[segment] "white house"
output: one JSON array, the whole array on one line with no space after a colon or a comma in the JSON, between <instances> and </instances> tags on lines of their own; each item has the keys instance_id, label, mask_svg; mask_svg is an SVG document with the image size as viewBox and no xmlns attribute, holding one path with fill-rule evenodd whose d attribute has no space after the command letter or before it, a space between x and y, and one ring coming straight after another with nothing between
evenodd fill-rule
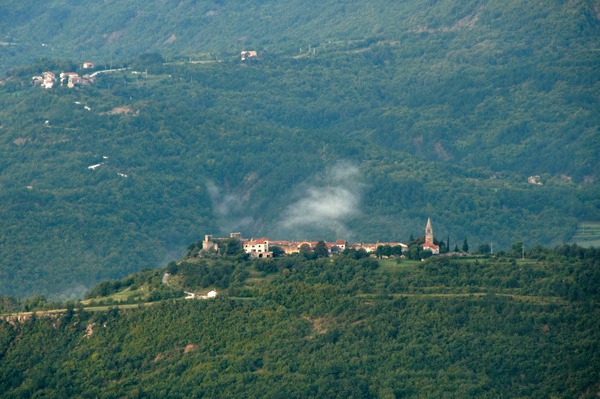
<instances>
[{"instance_id":1,"label":"white house","mask_svg":"<svg viewBox=\"0 0 600 399\"><path fill-rule=\"evenodd\" d=\"M257 58L258 56L258 55L257 51L251 50L245 50L241 52L241 60L244 61L245 61L252 58Z\"/></svg>"},{"instance_id":2,"label":"white house","mask_svg":"<svg viewBox=\"0 0 600 399\"><path fill-rule=\"evenodd\" d=\"M272 252L269 251L269 243L268 239L263 238L261 239L253 239L243 242L244 251L252 257L263 258L268 258L272 257Z\"/></svg>"}]
</instances>

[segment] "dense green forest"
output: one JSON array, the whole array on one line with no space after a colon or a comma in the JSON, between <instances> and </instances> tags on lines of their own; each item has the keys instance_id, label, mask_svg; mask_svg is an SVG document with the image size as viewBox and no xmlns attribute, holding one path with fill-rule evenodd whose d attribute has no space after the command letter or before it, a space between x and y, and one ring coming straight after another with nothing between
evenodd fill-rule
<instances>
[{"instance_id":1,"label":"dense green forest","mask_svg":"<svg viewBox=\"0 0 600 399\"><path fill-rule=\"evenodd\" d=\"M419 263L397 258L381 259L357 257L352 251L326 259L300 255L257 261L234 257L188 256L166 268L184 288L199 291L216 288L221 292L215 300L164 300L147 307L94 311L86 306L71 306L60 315L38 314L21 323L0 322L0 391L3 397L327 397L570 397L593 398L600 392L600 354L598 328L600 291L599 250L567 245L550 250L539 247L527 251L525 260L514 254L471 258L435 257ZM127 287L125 291L151 283L161 271L150 270L118 282L102 283L88 294L96 299Z\"/></svg>"},{"instance_id":2,"label":"dense green forest","mask_svg":"<svg viewBox=\"0 0 600 399\"><path fill-rule=\"evenodd\" d=\"M535 3L437 1L425 7L418 2L356 4L280 2L69 2L56 0L39 4L8 2L0 14L3 39L0 55L6 75L0 88L0 294L27 296L40 293L55 299L81 298L90 287L107 278L121 278L136 270L163 265L177 257L188 243L208 233L223 234L238 230L248 237L361 241L404 240L422 233L427 216L432 218L437 236L457 244L467 237L474 248L486 242L501 250L520 240L528 247L571 242L580 224L600 222L598 87L598 43L600 25L594 1ZM98 74L93 86L71 89L59 86L47 91L31 85L31 77L45 71L79 71L83 60L96 62L96 71L113 66L126 70ZM259 58L241 63L240 49L258 49ZM541 185L528 183L529 176L540 176Z\"/></svg>"},{"instance_id":3,"label":"dense green forest","mask_svg":"<svg viewBox=\"0 0 600 399\"><path fill-rule=\"evenodd\" d=\"M442 0L428 2L379 0L348 4L335 1L263 0L234 0L225 2L210 0L155 0L105 1L33 0L28 1L4 0L0 14L0 71L32 62L36 57L85 59L105 64L146 52L160 52L169 57L197 57L208 53L213 57L238 53L245 49L262 50L277 54L293 54L317 47L317 53L323 49L352 46L352 42L367 39L380 39L397 41L414 55L422 55L428 51L427 47L413 46L413 38L426 37L433 43L442 45L451 58L464 63L509 65L518 59L523 73L534 73L531 62L540 57L547 61L552 71L573 67L577 60L563 57L563 52L578 49L588 49L587 60L593 59L599 36L599 6L595 0L529 2L516 1ZM568 63L551 65L562 59Z\"/></svg>"}]
</instances>

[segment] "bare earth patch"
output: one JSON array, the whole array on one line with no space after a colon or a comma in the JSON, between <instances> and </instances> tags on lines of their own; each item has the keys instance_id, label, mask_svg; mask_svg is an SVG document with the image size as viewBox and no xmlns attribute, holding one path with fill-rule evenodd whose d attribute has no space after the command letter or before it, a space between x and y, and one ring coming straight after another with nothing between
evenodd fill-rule
<instances>
[{"instance_id":1,"label":"bare earth patch","mask_svg":"<svg viewBox=\"0 0 600 399\"><path fill-rule=\"evenodd\" d=\"M123 106L121 107L117 107L111 110L106 112L105 114L110 115L118 115L122 114L129 115L136 115L140 112L139 111L135 111L131 106Z\"/></svg>"},{"instance_id":2,"label":"bare earth patch","mask_svg":"<svg viewBox=\"0 0 600 399\"><path fill-rule=\"evenodd\" d=\"M93 329L96 324L97 323L90 323L86 328L86 332L84 336L86 338L87 338L91 337L94 332L94 330Z\"/></svg>"},{"instance_id":3,"label":"bare earth patch","mask_svg":"<svg viewBox=\"0 0 600 399\"><path fill-rule=\"evenodd\" d=\"M197 346L193 344L188 344L184 349L184 353L194 352Z\"/></svg>"},{"instance_id":4,"label":"bare earth patch","mask_svg":"<svg viewBox=\"0 0 600 399\"><path fill-rule=\"evenodd\" d=\"M303 316L304 319L312 323L313 330L318 334L323 334L327 332L328 330L324 325L326 321L325 318L320 318L312 319L308 316Z\"/></svg>"},{"instance_id":5,"label":"bare earth patch","mask_svg":"<svg viewBox=\"0 0 600 399\"><path fill-rule=\"evenodd\" d=\"M118 30L120 31L115 31L109 34L104 34L103 36L105 40L105 44L106 43L110 44L115 42L120 39L123 35L123 30Z\"/></svg>"},{"instance_id":6,"label":"bare earth patch","mask_svg":"<svg viewBox=\"0 0 600 399\"><path fill-rule=\"evenodd\" d=\"M174 34L173 34L166 40L165 40L164 44L170 44L176 41L177 40L177 36Z\"/></svg>"}]
</instances>

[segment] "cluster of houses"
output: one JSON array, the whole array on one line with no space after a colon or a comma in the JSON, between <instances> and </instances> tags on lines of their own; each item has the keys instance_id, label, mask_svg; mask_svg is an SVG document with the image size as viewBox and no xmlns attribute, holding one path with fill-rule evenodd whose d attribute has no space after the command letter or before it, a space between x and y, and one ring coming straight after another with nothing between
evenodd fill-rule
<instances>
[{"instance_id":1,"label":"cluster of houses","mask_svg":"<svg viewBox=\"0 0 600 399\"><path fill-rule=\"evenodd\" d=\"M34 86L39 86L45 89L52 89L58 82L61 86L65 85L70 88L73 88L77 86L84 86L93 84L95 80L93 76L89 74L85 74L82 76L75 72L63 72L59 74L59 79L57 79L55 73L48 71L44 71L41 76L32 76L32 82ZM90 62L85 62L81 65L83 69L90 69L94 67L94 64Z\"/></svg>"},{"instance_id":2,"label":"cluster of houses","mask_svg":"<svg viewBox=\"0 0 600 399\"><path fill-rule=\"evenodd\" d=\"M223 238L215 238L211 235L206 235L202 243L202 251L219 251L219 242L231 238L237 239L241 241L243 246L244 252L253 258L269 258L273 257L272 247L277 247L287 254L291 254L314 250L317 245L318 241L300 241L270 240L267 238L253 239L246 239L242 238L241 233L231 233L229 237ZM380 246L401 247L403 252L408 249L406 244L399 242L390 242L360 243L350 244L343 240L338 240L334 242L324 242L330 254L338 253L348 249L363 250L370 254L375 253ZM422 245L422 249L431 251L433 255L439 255L439 246L434 243L433 231L431 220L428 219L425 231L425 241Z\"/></svg>"},{"instance_id":3,"label":"cluster of houses","mask_svg":"<svg viewBox=\"0 0 600 399\"><path fill-rule=\"evenodd\" d=\"M245 51L241 51L241 61L245 61L250 59L254 59L258 58L258 52L253 50L243 50Z\"/></svg>"},{"instance_id":4,"label":"cluster of houses","mask_svg":"<svg viewBox=\"0 0 600 399\"><path fill-rule=\"evenodd\" d=\"M542 180L541 182L541 178L539 175L535 175L533 176L529 176L528 179L528 183L536 185L543 185Z\"/></svg>"}]
</instances>

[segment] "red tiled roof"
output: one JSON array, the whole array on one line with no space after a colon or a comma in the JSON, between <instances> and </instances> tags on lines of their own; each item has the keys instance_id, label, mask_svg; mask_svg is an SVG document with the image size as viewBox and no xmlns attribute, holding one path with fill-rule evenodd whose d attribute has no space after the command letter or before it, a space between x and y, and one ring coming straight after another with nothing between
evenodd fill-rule
<instances>
[{"instance_id":1,"label":"red tiled roof","mask_svg":"<svg viewBox=\"0 0 600 399\"><path fill-rule=\"evenodd\" d=\"M277 245L291 245L292 243L288 241L283 240L279 240L277 241L270 241L269 240L270 244Z\"/></svg>"},{"instance_id":2,"label":"red tiled roof","mask_svg":"<svg viewBox=\"0 0 600 399\"><path fill-rule=\"evenodd\" d=\"M268 239L264 238L259 238L261 239L256 239L245 241L244 244L257 245L263 244L267 244L269 241Z\"/></svg>"}]
</instances>

